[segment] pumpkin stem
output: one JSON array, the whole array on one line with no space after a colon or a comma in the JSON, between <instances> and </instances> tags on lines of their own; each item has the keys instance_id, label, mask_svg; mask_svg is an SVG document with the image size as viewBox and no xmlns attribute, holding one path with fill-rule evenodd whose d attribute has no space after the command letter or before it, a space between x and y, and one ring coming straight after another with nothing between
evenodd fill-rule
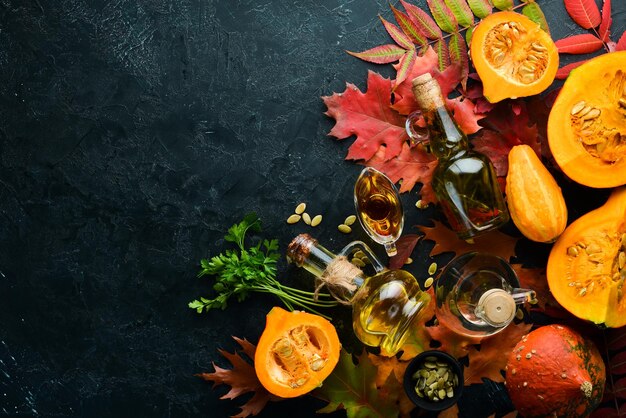
<instances>
[{"instance_id":1,"label":"pumpkin stem","mask_svg":"<svg viewBox=\"0 0 626 418\"><path fill-rule=\"evenodd\" d=\"M582 383L580 388L586 398L591 398L593 393L593 386L591 382L587 381L586 381Z\"/></svg>"}]
</instances>

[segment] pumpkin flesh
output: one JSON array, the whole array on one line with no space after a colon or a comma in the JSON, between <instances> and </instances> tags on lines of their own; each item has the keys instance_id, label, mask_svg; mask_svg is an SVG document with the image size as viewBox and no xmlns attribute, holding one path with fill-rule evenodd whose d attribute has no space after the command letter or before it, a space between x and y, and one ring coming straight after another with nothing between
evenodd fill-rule
<instances>
[{"instance_id":1,"label":"pumpkin flesh","mask_svg":"<svg viewBox=\"0 0 626 418\"><path fill-rule=\"evenodd\" d=\"M498 102L504 99L530 96L540 93L550 86L555 77L558 67L559 58L557 49L549 34L541 29L540 26L525 16L514 12L506 11L492 14L483 19L475 29L472 35L470 50L472 61L483 84L483 95L492 103Z\"/></svg>"},{"instance_id":2,"label":"pumpkin flesh","mask_svg":"<svg viewBox=\"0 0 626 418\"><path fill-rule=\"evenodd\" d=\"M624 284L626 277L626 186L615 190L603 206L581 217L568 227L553 246L549 258L547 268L547 279L551 292L559 304L576 316L609 327L620 327L626 325L626 302Z\"/></svg>"},{"instance_id":3,"label":"pumpkin flesh","mask_svg":"<svg viewBox=\"0 0 626 418\"><path fill-rule=\"evenodd\" d=\"M579 183L590 187L603 188L614 187L626 184L626 65L626 50L601 55L573 70L566 81L551 110L548 122L548 137L549 145L556 162L567 176Z\"/></svg>"},{"instance_id":4,"label":"pumpkin flesh","mask_svg":"<svg viewBox=\"0 0 626 418\"><path fill-rule=\"evenodd\" d=\"M300 311L288 312L279 307L273 307L266 317L266 326L257 346L254 360L255 370L260 382L270 393L283 398L290 398L302 395L318 387L322 382L332 371L338 362L341 345L335 328L330 322L320 316Z\"/></svg>"}]
</instances>

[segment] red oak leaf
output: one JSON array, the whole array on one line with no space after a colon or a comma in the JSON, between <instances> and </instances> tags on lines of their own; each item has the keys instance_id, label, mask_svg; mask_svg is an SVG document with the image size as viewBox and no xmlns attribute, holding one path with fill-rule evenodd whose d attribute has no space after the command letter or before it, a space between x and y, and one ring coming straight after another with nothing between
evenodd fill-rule
<instances>
[{"instance_id":1,"label":"red oak leaf","mask_svg":"<svg viewBox=\"0 0 626 418\"><path fill-rule=\"evenodd\" d=\"M395 183L402 180L400 191L401 193L410 191L418 181L424 185L420 192L421 198L425 204L433 202L437 200L431 185L431 181L434 170L437 165L437 159L431 154L426 152L422 146L409 147L408 143L403 143L401 152L396 158L386 159L388 153L385 149L385 146L381 146L376 154L364 164L383 172Z\"/></svg>"},{"instance_id":2,"label":"red oak leaf","mask_svg":"<svg viewBox=\"0 0 626 418\"><path fill-rule=\"evenodd\" d=\"M577 24L586 29L590 29L598 26L601 22L601 16L597 5L594 0L565 0L565 7L568 13Z\"/></svg>"},{"instance_id":3,"label":"red oak leaf","mask_svg":"<svg viewBox=\"0 0 626 418\"><path fill-rule=\"evenodd\" d=\"M611 10L611 0L604 0L602 11L602 20L598 32L601 39L605 42L610 42L610 28L612 23Z\"/></svg>"},{"instance_id":4,"label":"red oak leaf","mask_svg":"<svg viewBox=\"0 0 626 418\"><path fill-rule=\"evenodd\" d=\"M505 177L508 171L508 153L512 147L504 137L496 131L486 129L482 129L472 140L475 149L489 157L490 160L494 166L498 177Z\"/></svg>"},{"instance_id":5,"label":"red oak leaf","mask_svg":"<svg viewBox=\"0 0 626 418\"><path fill-rule=\"evenodd\" d=\"M362 93L355 85L348 83L346 90L342 93L335 93L331 96L322 97L328 109L325 114L335 119L336 123L329 134L339 139L344 139L356 134L356 139L349 149L346 160L370 160L379 150L381 146L385 144L383 162L399 155L408 138L405 128L405 118L391 108L391 80L371 71L368 74L368 87L366 93Z\"/></svg>"},{"instance_id":6,"label":"red oak leaf","mask_svg":"<svg viewBox=\"0 0 626 418\"><path fill-rule=\"evenodd\" d=\"M603 44L602 40L591 34L580 34L567 37L556 41L555 44L557 47L559 53L582 54L594 52L602 48Z\"/></svg>"},{"instance_id":7,"label":"red oak leaf","mask_svg":"<svg viewBox=\"0 0 626 418\"><path fill-rule=\"evenodd\" d=\"M447 252L452 252L457 254L461 254L472 251L484 252L498 256L508 261L514 255L514 251L518 238L515 238L498 231L491 231L475 238L473 245L461 239L450 229L440 222L434 221L435 227L417 226L424 235L424 239L434 241L435 245L430 252L430 257Z\"/></svg>"},{"instance_id":8,"label":"red oak leaf","mask_svg":"<svg viewBox=\"0 0 626 418\"><path fill-rule=\"evenodd\" d=\"M211 373L203 373L196 375L203 379L214 383L214 386L224 384L231 386L230 391L219 399L233 399L243 394L250 392L254 392L254 396L241 406L241 412L233 417L234 418L243 418L252 415L257 415L270 400L276 401L278 398L270 394L262 385L258 379L253 365L242 357L237 352L230 353L220 349L219 353L229 361L233 367L232 369L224 369L217 366L213 363L215 372ZM233 337L238 344L242 347L242 351L248 358L254 359L256 347L245 339L241 339Z\"/></svg>"}]
</instances>

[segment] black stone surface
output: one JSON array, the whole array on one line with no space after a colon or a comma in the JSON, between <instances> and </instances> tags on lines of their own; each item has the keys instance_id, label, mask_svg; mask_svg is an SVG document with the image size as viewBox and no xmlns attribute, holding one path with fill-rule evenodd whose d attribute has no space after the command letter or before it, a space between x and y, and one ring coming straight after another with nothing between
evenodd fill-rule
<instances>
[{"instance_id":1,"label":"black stone surface","mask_svg":"<svg viewBox=\"0 0 626 418\"><path fill-rule=\"evenodd\" d=\"M311 230L303 224L289 226L284 221L298 202L307 201L309 213L325 215L323 223L314 232L329 248L337 250L353 238L365 238L360 230L348 237L336 232L336 225L353 211L351 189L361 167L342 160L351 141L337 142L326 135L334 122L325 116L321 96L344 90L346 80L363 88L368 68L393 76L390 67L369 65L347 55L344 50L363 50L389 41L377 15L392 19L387 1L321 0L268 1L167 0L0 0L0 416L163 417L207 416L224 418L237 412L237 403L217 399L226 392L194 377L195 373L212 370L212 362L226 366L217 349L235 350L232 334L256 342L263 328L265 313L278 301L268 296L255 296L244 303L231 303L227 310L198 315L186 307L187 302L209 292L209 280L195 279L199 258L222 251L225 230L251 210L262 217L266 236L279 238L281 249L298 233ZM322 402L308 397L269 405L260 417L313 416ZM555 39L580 30L566 15L561 1L541 1ZM572 217L600 204L607 194L565 184L570 199L585 196L573 206ZM482 416L486 390L469 390L462 406L463 416ZM281 278L296 286L310 287L310 277L280 261ZM524 261L539 263L546 252L522 241L519 250ZM626 3L614 0L614 33L625 29ZM434 214L432 209L422 217L410 210L406 229ZM430 246L426 242L417 248L415 259L425 264ZM417 194L403 195L407 208L413 207ZM337 323L346 335L344 310Z\"/></svg>"}]
</instances>

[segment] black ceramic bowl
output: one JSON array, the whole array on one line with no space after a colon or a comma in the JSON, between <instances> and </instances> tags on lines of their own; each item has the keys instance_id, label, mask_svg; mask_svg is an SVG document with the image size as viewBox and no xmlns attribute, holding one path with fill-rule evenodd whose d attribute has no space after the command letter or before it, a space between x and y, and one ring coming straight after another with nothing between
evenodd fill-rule
<instances>
[{"instance_id":1,"label":"black ceramic bowl","mask_svg":"<svg viewBox=\"0 0 626 418\"><path fill-rule=\"evenodd\" d=\"M462 366L455 358L444 352L436 350L431 350L422 353L413 359L409 364L406 369L403 381L404 389L408 396L415 405L420 408L429 411L439 411L444 410L454 405L459 399L463 390L463 370ZM458 384L453 389L453 397L444 396L446 397L436 401L428 399L428 396L419 396L416 389L420 376L413 376L421 370L428 372L448 367L447 368L457 376ZM445 363L445 367L440 367Z\"/></svg>"}]
</instances>

